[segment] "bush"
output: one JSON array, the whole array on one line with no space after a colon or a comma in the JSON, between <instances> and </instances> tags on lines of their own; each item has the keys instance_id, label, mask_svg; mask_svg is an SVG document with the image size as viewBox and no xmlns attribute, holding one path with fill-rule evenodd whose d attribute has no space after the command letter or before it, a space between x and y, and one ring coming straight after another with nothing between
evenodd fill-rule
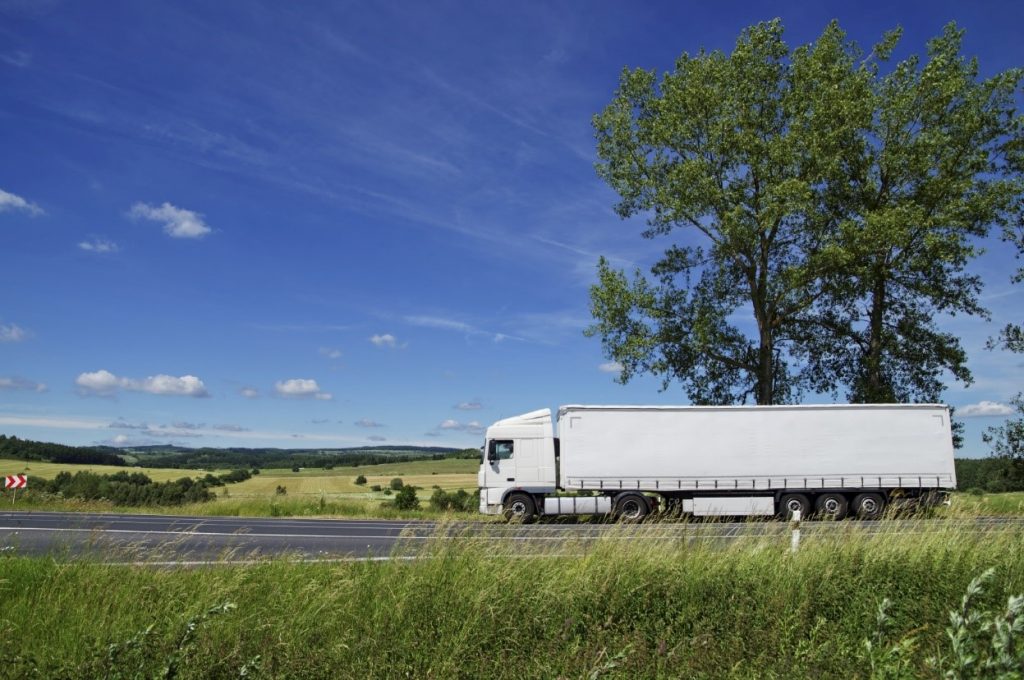
<instances>
[{"instance_id":1,"label":"bush","mask_svg":"<svg viewBox=\"0 0 1024 680\"><path fill-rule=\"evenodd\" d=\"M405 484L401 478L396 477L391 480L390 484L390 488L395 491L401 490Z\"/></svg>"},{"instance_id":2,"label":"bush","mask_svg":"<svg viewBox=\"0 0 1024 680\"><path fill-rule=\"evenodd\" d=\"M361 474L356 477L356 478L354 482L356 485L360 485L361 486L366 484L367 480L365 476Z\"/></svg>"},{"instance_id":3,"label":"bush","mask_svg":"<svg viewBox=\"0 0 1024 680\"><path fill-rule=\"evenodd\" d=\"M394 502L394 508L401 510L412 510L419 509L420 505L415 488L409 486L405 486L396 494Z\"/></svg>"},{"instance_id":4,"label":"bush","mask_svg":"<svg viewBox=\"0 0 1024 680\"><path fill-rule=\"evenodd\" d=\"M278 485L275 490L275 494L278 495L286 495L287 491L286 487L281 485Z\"/></svg>"},{"instance_id":5,"label":"bush","mask_svg":"<svg viewBox=\"0 0 1024 680\"><path fill-rule=\"evenodd\" d=\"M382 488L380 484L376 484L371 486L371 491L377 492L380 492Z\"/></svg>"},{"instance_id":6,"label":"bush","mask_svg":"<svg viewBox=\"0 0 1024 680\"><path fill-rule=\"evenodd\" d=\"M472 512L477 510L479 500L478 496L468 493L464 490L459 490L453 493L448 493L438 487L433 493L430 498L430 507L435 510L444 511Z\"/></svg>"},{"instance_id":7,"label":"bush","mask_svg":"<svg viewBox=\"0 0 1024 680\"><path fill-rule=\"evenodd\" d=\"M292 470L292 472L296 473L300 472L300 467L297 465L293 465Z\"/></svg>"}]
</instances>

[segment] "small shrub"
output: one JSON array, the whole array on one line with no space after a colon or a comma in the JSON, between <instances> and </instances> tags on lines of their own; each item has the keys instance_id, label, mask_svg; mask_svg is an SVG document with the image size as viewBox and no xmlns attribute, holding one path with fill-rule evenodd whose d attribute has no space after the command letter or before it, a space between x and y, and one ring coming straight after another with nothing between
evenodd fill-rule
<instances>
[{"instance_id":1,"label":"small shrub","mask_svg":"<svg viewBox=\"0 0 1024 680\"><path fill-rule=\"evenodd\" d=\"M292 470L293 473L297 473L300 471L300 467L297 465L293 465Z\"/></svg>"},{"instance_id":2,"label":"small shrub","mask_svg":"<svg viewBox=\"0 0 1024 680\"><path fill-rule=\"evenodd\" d=\"M410 486L405 486L396 494L394 502L394 508L401 510L412 510L419 509L420 503L414 487Z\"/></svg>"},{"instance_id":3,"label":"small shrub","mask_svg":"<svg viewBox=\"0 0 1024 680\"><path fill-rule=\"evenodd\" d=\"M281 485L278 485L275 490L275 494L278 495L286 495L287 491L286 487Z\"/></svg>"},{"instance_id":4,"label":"small shrub","mask_svg":"<svg viewBox=\"0 0 1024 680\"><path fill-rule=\"evenodd\" d=\"M395 477L390 482L390 488L395 491L401 490L403 488L404 484L403 480L399 477Z\"/></svg>"},{"instance_id":5,"label":"small shrub","mask_svg":"<svg viewBox=\"0 0 1024 680\"><path fill-rule=\"evenodd\" d=\"M356 477L356 478L354 482L356 485L360 485L361 486L366 484L367 480L365 476L361 474Z\"/></svg>"},{"instance_id":6,"label":"small shrub","mask_svg":"<svg viewBox=\"0 0 1024 680\"><path fill-rule=\"evenodd\" d=\"M371 491L376 492L380 492L382 488L380 484L376 484L371 486Z\"/></svg>"}]
</instances>

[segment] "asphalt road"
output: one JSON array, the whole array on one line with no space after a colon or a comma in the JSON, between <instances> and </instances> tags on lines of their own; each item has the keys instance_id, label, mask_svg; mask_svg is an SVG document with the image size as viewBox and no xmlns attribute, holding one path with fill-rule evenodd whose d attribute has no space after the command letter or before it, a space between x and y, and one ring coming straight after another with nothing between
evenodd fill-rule
<instances>
[{"instance_id":1,"label":"asphalt road","mask_svg":"<svg viewBox=\"0 0 1024 680\"><path fill-rule=\"evenodd\" d=\"M634 526L606 524L541 523L528 525L508 525L468 521L440 525L427 521L208 517L34 512L0 512L0 554L45 555L150 564L203 564L213 562L246 562L281 555L303 560L378 559L418 555L430 541L510 541L524 552L565 548L571 554L585 548L589 542L602 537L618 540L670 539L683 541L706 540L726 542L748 537L772 537L788 541L790 527L784 522L734 522L662 523ZM913 533L936 530L955 522L966 522L979 531L1009 529L1024 532L1024 518L982 518L967 520L937 520L862 522L803 522L803 540L837 532L903 531Z\"/></svg>"}]
</instances>

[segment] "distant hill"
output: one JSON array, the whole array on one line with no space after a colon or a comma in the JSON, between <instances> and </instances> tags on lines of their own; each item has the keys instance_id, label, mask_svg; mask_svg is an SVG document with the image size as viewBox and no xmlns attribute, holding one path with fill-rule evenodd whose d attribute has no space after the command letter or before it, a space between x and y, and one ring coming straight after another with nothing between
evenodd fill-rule
<instances>
[{"instance_id":1,"label":"distant hill","mask_svg":"<svg viewBox=\"0 0 1024 680\"><path fill-rule=\"evenodd\" d=\"M0 458L100 465L132 465L137 467L194 469L311 467L326 468L337 466L369 465L428 458L477 458L480 454L478 449L458 449L446 447L403 446L399 445L322 449L242 448L238 447L220 448L192 448L170 445L158 445L131 447L121 449L105 446L88 446L78 447L21 439L0 434Z\"/></svg>"}]
</instances>

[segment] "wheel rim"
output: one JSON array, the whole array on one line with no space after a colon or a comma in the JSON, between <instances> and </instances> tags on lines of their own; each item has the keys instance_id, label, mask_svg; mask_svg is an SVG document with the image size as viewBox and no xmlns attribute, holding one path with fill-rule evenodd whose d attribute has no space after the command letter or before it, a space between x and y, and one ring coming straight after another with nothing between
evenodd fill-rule
<instances>
[{"instance_id":1,"label":"wheel rim","mask_svg":"<svg viewBox=\"0 0 1024 680\"><path fill-rule=\"evenodd\" d=\"M868 514L875 514L878 509L878 504L876 500L872 498L866 498L861 502L861 507L862 511Z\"/></svg>"},{"instance_id":2,"label":"wheel rim","mask_svg":"<svg viewBox=\"0 0 1024 680\"><path fill-rule=\"evenodd\" d=\"M840 505L838 499L832 498L831 497L826 499L823 503L823 508L827 514L837 514L839 510Z\"/></svg>"},{"instance_id":3,"label":"wheel rim","mask_svg":"<svg viewBox=\"0 0 1024 680\"><path fill-rule=\"evenodd\" d=\"M803 512L803 503L798 499L790 499L787 503L787 510L791 513L798 511Z\"/></svg>"},{"instance_id":4,"label":"wheel rim","mask_svg":"<svg viewBox=\"0 0 1024 680\"><path fill-rule=\"evenodd\" d=\"M623 504L621 513L624 518L631 519L638 519L642 514L639 502L635 500L628 500Z\"/></svg>"},{"instance_id":5,"label":"wheel rim","mask_svg":"<svg viewBox=\"0 0 1024 680\"><path fill-rule=\"evenodd\" d=\"M526 502L517 499L510 504L510 511L513 516L520 517L525 515L527 511Z\"/></svg>"}]
</instances>

